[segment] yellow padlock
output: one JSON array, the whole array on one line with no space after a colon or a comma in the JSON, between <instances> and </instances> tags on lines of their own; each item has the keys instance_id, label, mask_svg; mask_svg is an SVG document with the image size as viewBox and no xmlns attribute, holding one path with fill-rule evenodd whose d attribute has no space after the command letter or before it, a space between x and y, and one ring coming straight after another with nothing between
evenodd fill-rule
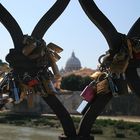
<instances>
[{"instance_id":1,"label":"yellow padlock","mask_svg":"<svg viewBox=\"0 0 140 140\"><path fill-rule=\"evenodd\" d=\"M48 48L56 52L57 53L59 53L63 51L63 49L57 45L53 43L49 43L47 46Z\"/></svg>"},{"instance_id":2,"label":"yellow padlock","mask_svg":"<svg viewBox=\"0 0 140 140\"><path fill-rule=\"evenodd\" d=\"M52 54L49 55L50 59L49 58L51 66L51 67L55 77L55 79L59 79L61 76L60 72L59 71L58 67L55 61L55 59Z\"/></svg>"}]
</instances>

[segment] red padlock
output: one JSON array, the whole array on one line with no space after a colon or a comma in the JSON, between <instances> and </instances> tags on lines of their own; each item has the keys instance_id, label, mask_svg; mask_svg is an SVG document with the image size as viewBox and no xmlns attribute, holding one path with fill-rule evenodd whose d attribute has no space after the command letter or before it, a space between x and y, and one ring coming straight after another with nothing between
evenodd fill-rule
<instances>
[{"instance_id":1,"label":"red padlock","mask_svg":"<svg viewBox=\"0 0 140 140\"><path fill-rule=\"evenodd\" d=\"M32 87L38 84L40 82L36 79L33 79L29 81L28 84L29 87Z\"/></svg>"},{"instance_id":2,"label":"red padlock","mask_svg":"<svg viewBox=\"0 0 140 140\"><path fill-rule=\"evenodd\" d=\"M84 100L88 101L86 102L91 102L95 96L96 94L96 87L91 85L86 86L85 88L80 95L81 96L85 99Z\"/></svg>"},{"instance_id":3,"label":"red padlock","mask_svg":"<svg viewBox=\"0 0 140 140\"><path fill-rule=\"evenodd\" d=\"M140 59L140 53L133 53L133 57L136 59Z\"/></svg>"}]
</instances>

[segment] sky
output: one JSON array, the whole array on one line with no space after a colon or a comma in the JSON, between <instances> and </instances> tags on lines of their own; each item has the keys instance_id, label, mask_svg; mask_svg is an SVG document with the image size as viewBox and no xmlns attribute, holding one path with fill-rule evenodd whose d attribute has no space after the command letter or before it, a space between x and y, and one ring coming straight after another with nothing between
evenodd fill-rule
<instances>
[{"instance_id":1,"label":"sky","mask_svg":"<svg viewBox=\"0 0 140 140\"><path fill-rule=\"evenodd\" d=\"M48 43L52 42L63 48L63 52L60 53L61 59L57 62L59 69L64 68L67 60L70 58L72 52L74 51L76 56L81 62L82 67L88 67L86 68L96 69L98 64L98 57L103 54L108 50L108 45L104 37L95 25L91 22L82 9L78 1L79 0L71 0L69 4L65 10L62 14L47 31L43 39ZM16 20L20 26L24 34L30 35L33 29L37 23L40 19L50 7L54 4L55 0L0 0L1 4L9 11ZM117 30L117 31L122 33L127 34L129 30L134 23L140 16L140 0L95 0L95 2L99 8L113 24ZM0 22L0 57L5 63L5 57L8 53L10 48L14 48L12 40L9 33Z\"/></svg>"}]
</instances>

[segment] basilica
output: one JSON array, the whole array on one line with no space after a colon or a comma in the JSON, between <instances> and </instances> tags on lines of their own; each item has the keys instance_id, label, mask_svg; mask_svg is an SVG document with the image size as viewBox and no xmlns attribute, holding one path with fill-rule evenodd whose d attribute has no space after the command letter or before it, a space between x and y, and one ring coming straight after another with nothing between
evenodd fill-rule
<instances>
[{"instance_id":1,"label":"basilica","mask_svg":"<svg viewBox=\"0 0 140 140\"><path fill-rule=\"evenodd\" d=\"M81 69L81 64L80 60L76 57L74 52L72 52L71 56L67 61L65 67L65 71L68 72L69 72Z\"/></svg>"},{"instance_id":2,"label":"basilica","mask_svg":"<svg viewBox=\"0 0 140 140\"><path fill-rule=\"evenodd\" d=\"M95 72L96 71L90 68L82 67L81 60L80 62L79 58L77 58L74 51L71 53L71 55L66 62L65 67L60 70L60 72L62 76L63 78L63 76L67 76L71 74L79 75L84 77L85 76L89 76Z\"/></svg>"}]
</instances>

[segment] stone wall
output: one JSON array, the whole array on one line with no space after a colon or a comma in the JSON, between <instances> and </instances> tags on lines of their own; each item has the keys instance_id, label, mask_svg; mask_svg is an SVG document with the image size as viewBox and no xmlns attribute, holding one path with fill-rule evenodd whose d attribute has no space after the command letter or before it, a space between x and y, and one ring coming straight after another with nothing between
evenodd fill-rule
<instances>
[{"instance_id":1,"label":"stone wall","mask_svg":"<svg viewBox=\"0 0 140 140\"><path fill-rule=\"evenodd\" d=\"M119 97L115 98L112 99L108 104L104 110L103 109L102 115L134 115L139 116L140 114L140 98L139 98L134 94L129 94L127 95L123 95ZM12 106L8 105L7 104L7 108L10 108L13 112L24 113L29 113L33 114L33 113L37 114L46 113L53 113L53 112L50 108L41 97L36 95L33 100L34 100L34 105L33 107L29 107L28 105L28 101L26 100L21 103L17 105ZM69 113L73 114L77 114L78 113L76 110L80 104L82 100L81 96L80 95L81 92L79 91L73 91L75 92L69 91L67 91L61 94L56 95L57 97L62 103L65 106Z\"/></svg>"},{"instance_id":2,"label":"stone wall","mask_svg":"<svg viewBox=\"0 0 140 140\"><path fill-rule=\"evenodd\" d=\"M33 106L31 107L29 107L28 102L28 100L25 100L19 104L13 106L12 104L8 104L7 103L6 108L10 108L10 110L14 111L12 112L21 113L27 113L36 114L49 113L53 113L53 112L50 108L40 96L36 95L33 98ZM80 93L82 92L76 91L74 92L67 92L60 94L56 95L56 96L62 103L66 108L67 109L69 113L76 114L77 112L76 110L79 105L81 102L82 98L80 97Z\"/></svg>"}]
</instances>

